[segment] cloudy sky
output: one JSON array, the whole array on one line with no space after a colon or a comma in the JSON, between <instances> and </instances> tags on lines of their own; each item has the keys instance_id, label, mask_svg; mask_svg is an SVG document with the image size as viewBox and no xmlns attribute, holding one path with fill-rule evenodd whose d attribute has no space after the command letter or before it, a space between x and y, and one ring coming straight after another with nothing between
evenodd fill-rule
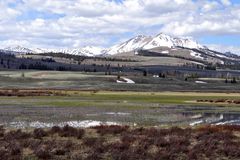
<instances>
[{"instance_id":1,"label":"cloudy sky","mask_svg":"<svg viewBox=\"0 0 240 160\"><path fill-rule=\"evenodd\" d=\"M203 44L222 50L229 50L240 53L240 0L0 0L0 42L1 48L10 45L22 45L28 47L59 48L76 48L88 45L107 47L125 40L140 34L147 35L155 35L161 32L175 36L182 37L191 37Z\"/></svg>"}]
</instances>

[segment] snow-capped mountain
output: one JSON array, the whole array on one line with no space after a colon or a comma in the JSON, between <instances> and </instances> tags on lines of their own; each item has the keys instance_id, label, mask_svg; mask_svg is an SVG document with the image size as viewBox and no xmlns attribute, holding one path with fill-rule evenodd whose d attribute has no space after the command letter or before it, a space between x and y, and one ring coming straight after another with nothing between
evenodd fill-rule
<instances>
[{"instance_id":1,"label":"snow-capped mountain","mask_svg":"<svg viewBox=\"0 0 240 160\"><path fill-rule=\"evenodd\" d=\"M102 51L103 49L99 47L87 46L83 48L71 49L48 49L44 50L43 54L44 53L50 52L57 53L62 53L74 55L85 56L94 57L92 56L97 56L102 54Z\"/></svg>"},{"instance_id":2,"label":"snow-capped mountain","mask_svg":"<svg viewBox=\"0 0 240 160\"><path fill-rule=\"evenodd\" d=\"M97 56L103 54L103 48L99 47L87 46L83 48L82 49L82 53L84 53L86 55L93 56Z\"/></svg>"},{"instance_id":3,"label":"snow-capped mountain","mask_svg":"<svg viewBox=\"0 0 240 160\"><path fill-rule=\"evenodd\" d=\"M84 56L89 56L89 57L101 55L103 50L103 48L90 46L87 46L83 48L71 49L50 49L32 48L30 49L25 47L19 46L10 46L0 50L2 51L0 52L4 52L8 54L23 54L32 53L34 54L47 53L51 52L56 53L62 53L75 55Z\"/></svg>"},{"instance_id":4,"label":"snow-capped mountain","mask_svg":"<svg viewBox=\"0 0 240 160\"><path fill-rule=\"evenodd\" d=\"M120 44L115 45L109 48L104 49L104 48L89 46L81 48L69 49L68 48L62 49L53 49L31 48L27 48L19 46L14 46L1 49L1 53L2 52L14 54L18 54L35 53L35 54L52 52L55 53L62 53L83 56L87 56L91 57L98 56L109 56L119 54L125 52L129 52L134 51L137 55L139 50L145 50L156 49L162 47L166 47L170 49L171 50L169 50L164 51L169 53L172 50L178 50L182 48L188 49L191 52L197 49L199 53L203 52L208 55L217 57L222 58L226 58L222 56L226 56L229 58L233 58L233 56L228 55L213 51L195 41L190 38L180 38L174 37L161 33L155 36L148 36L140 35L126 41Z\"/></svg>"},{"instance_id":5,"label":"snow-capped mountain","mask_svg":"<svg viewBox=\"0 0 240 160\"><path fill-rule=\"evenodd\" d=\"M105 50L105 54L110 55L112 55L120 53L127 52L139 49L144 47L152 38L147 36L141 35L138 36L129 40L125 42L114 46L110 48Z\"/></svg>"},{"instance_id":6,"label":"snow-capped mountain","mask_svg":"<svg viewBox=\"0 0 240 160\"><path fill-rule=\"evenodd\" d=\"M134 51L142 49L146 50L155 48L160 47L167 47L171 48L178 47L191 48L198 49L202 49L206 48L195 41L187 38L180 38L172 37L168 35L161 33L156 36L148 36L140 35L128 40L127 41L120 44L115 45L112 47L105 49L98 47L88 46L83 48L69 49L68 48L62 49L53 49L31 48L27 48L19 46L12 46L2 49L9 52L10 51L17 53L23 53L21 54L32 53L37 53L35 54L42 53L52 52L57 53L62 53L75 55L84 56L90 56L109 55L113 55L121 53L126 52Z\"/></svg>"},{"instance_id":7,"label":"snow-capped mountain","mask_svg":"<svg viewBox=\"0 0 240 160\"><path fill-rule=\"evenodd\" d=\"M143 48L144 49L151 49L157 47L170 47L168 48L179 47L200 49L206 48L205 47L201 45L197 42L191 39L185 38L180 38L172 37L168 35L161 33L160 34L152 38L152 40L146 44Z\"/></svg>"},{"instance_id":8,"label":"snow-capped mountain","mask_svg":"<svg viewBox=\"0 0 240 160\"><path fill-rule=\"evenodd\" d=\"M142 49L146 50L155 48L160 47L169 47L167 48L181 47L195 49L206 49L206 47L201 45L197 42L193 40L186 38L180 38L172 37L168 35L161 33L156 36L152 37L148 36L138 36L127 41L118 45L116 45L110 48L105 51L105 54L112 55L124 52L128 52L136 50Z\"/></svg>"},{"instance_id":9,"label":"snow-capped mountain","mask_svg":"<svg viewBox=\"0 0 240 160\"><path fill-rule=\"evenodd\" d=\"M18 46L10 46L6 48L3 49L3 50L11 52L22 53L26 53L24 54L29 53L33 53L34 51L30 49L17 45Z\"/></svg>"}]
</instances>

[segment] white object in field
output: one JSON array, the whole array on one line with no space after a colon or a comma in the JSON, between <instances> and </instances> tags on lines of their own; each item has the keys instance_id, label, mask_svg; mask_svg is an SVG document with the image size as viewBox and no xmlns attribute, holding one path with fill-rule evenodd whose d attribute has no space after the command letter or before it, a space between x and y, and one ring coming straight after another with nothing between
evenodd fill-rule
<instances>
[{"instance_id":1,"label":"white object in field","mask_svg":"<svg viewBox=\"0 0 240 160\"><path fill-rule=\"evenodd\" d=\"M169 51L167 50L165 51L160 52L163 54L169 54Z\"/></svg>"},{"instance_id":2,"label":"white object in field","mask_svg":"<svg viewBox=\"0 0 240 160\"><path fill-rule=\"evenodd\" d=\"M135 82L133 80L123 77L122 78L124 81L117 80L117 83L122 83L135 84Z\"/></svg>"},{"instance_id":3,"label":"white object in field","mask_svg":"<svg viewBox=\"0 0 240 160\"><path fill-rule=\"evenodd\" d=\"M203 123L203 120L198 120L200 121L197 121L190 123L190 126L193 126Z\"/></svg>"},{"instance_id":4,"label":"white object in field","mask_svg":"<svg viewBox=\"0 0 240 160\"><path fill-rule=\"evenodd\" d=\"M202 84L207 84L207 82L201 81L195 81L195 83Z\"/></svg>"}]
</instances>

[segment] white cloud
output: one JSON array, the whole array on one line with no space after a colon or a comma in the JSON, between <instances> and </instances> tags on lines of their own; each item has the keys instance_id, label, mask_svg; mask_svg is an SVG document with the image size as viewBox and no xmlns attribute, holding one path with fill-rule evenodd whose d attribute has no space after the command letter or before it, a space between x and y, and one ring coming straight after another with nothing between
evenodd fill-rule
<instances>
[{"instance_id":1,"label":"white cloud","mask_svg":"<svg viewBox=\"0 0 240 160\"><path fill-rule=\"evenodd\" d=\"M232 4L230 0L221 0L222 4L226 6L230 6Z\"/></svg>"},{"instance_id":2,"label":"white cloud","mask_svg":"<svg viewBox=\"0 0 240 160\"><path fill-rule=\"evenodd\" d=\"M30 43L28 41L24 40L25 41L19 40L6 40L1 42L1 47L4 48L10 46L16 46L20 45L21 46L29 46L30 48Z\"/></svg>"},{"instance_id":3,"label":"white cloud","mask_svg":"<svg viewBox=\"0 0 240 160\"><path fill-rule=\"evenodd\" d=\"M240 55L240 47L233 46L223 45L209 44L208 43L208 47L211 49L221 52L231 52L235 54Z\"/></svg>"},{"instance_id":4,"label":"white cloud","mask_svg":"<svg viewBox=\"0 0 240 160\"><path fill-rule=\"evenodd\" d=\"M6 2L7 2L9 1L3 2L5 1L0 1L0 9L1 7L0 14L0 24L7 21L11 21L11 19L13 19L17 17L17 16L21 14L21 12L19 11L8 7Z\"/></svg>"},{"instance_id":5,"label":"white cloud","mask_svg":"<svg viewBox=\"0 0 240 160\"><path fill-rule=\"evenodd\" d=\"M211 11L220 7L220 4L218 2L214 1L210 2L205 2L203 5L202 10L203 12L207 12Z\"/></svg>"}]
</instances>

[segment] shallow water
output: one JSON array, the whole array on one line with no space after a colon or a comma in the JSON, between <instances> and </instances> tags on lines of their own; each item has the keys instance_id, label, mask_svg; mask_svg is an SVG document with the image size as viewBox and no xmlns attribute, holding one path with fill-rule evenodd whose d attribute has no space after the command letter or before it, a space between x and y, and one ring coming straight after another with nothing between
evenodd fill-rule
<instances>
[{"instance_id":1,"label":"shallow water","mask_svg":"<svg viewBox=\"0 0 240 160\"><path fill-rule=\"evenodd\" d=\"M121 125L148 126L171 125L185 125L192 126L202 124L236 124L240 125L240 112L231 110L226 110L228 109L223 107L205 106L193 106L171 105L164 105L157 107L147 107L143 109L111 108L83 107L33 107L15 106L11 107L7 106L0 106L0 125L12 128L34 128L39 127L44 128L51 127L56 125L61 126L68 125L76 127L89 127L97 125L108 124L106 125L114 124Z\"/></svg>"}]
</instances>

